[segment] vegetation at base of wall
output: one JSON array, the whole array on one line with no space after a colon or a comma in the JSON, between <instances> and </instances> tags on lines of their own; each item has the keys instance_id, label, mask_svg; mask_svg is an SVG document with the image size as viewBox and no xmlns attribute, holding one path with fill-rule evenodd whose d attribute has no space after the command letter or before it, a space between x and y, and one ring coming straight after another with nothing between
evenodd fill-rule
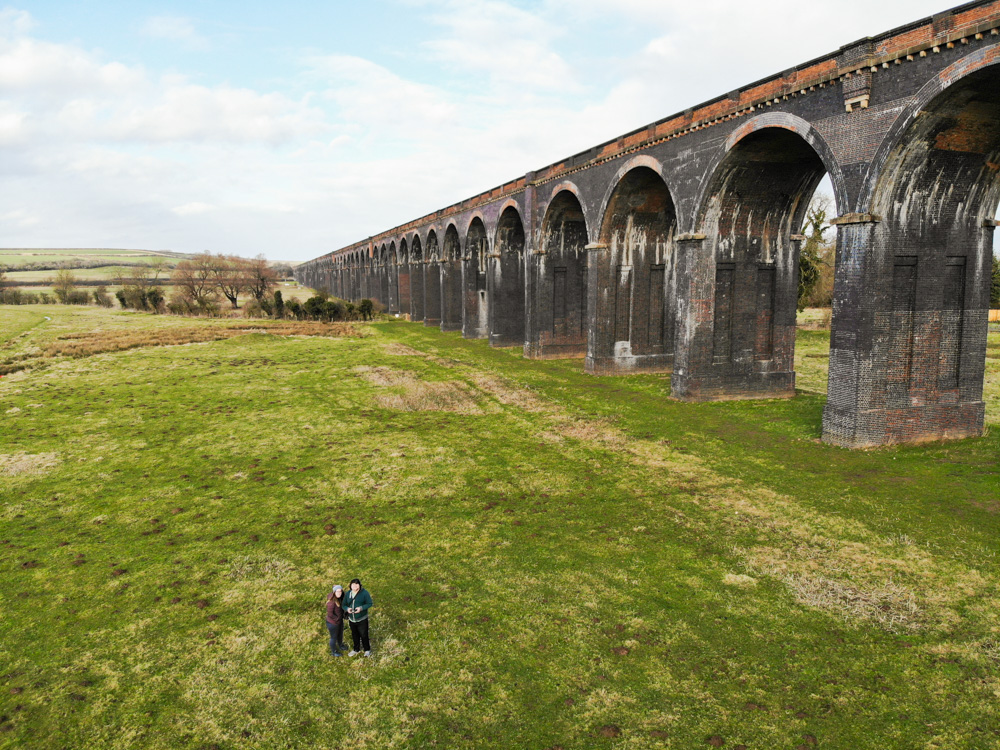
<instances>
[{"instance_id":1,"label":"vegetation at base of wall","mask_svg":"<svg viewBox=\"0 0 1000 750\"><path fill-rule=\"evenodd\" d=\"M241 335L214 337L235 322L73 307L0 309L0 353L26 357L27 370L0 378L0 598L4 688L0 693L0 744L12 747L217 748L602 748L943 747L970 750L996 745L1000 680L1000 521L996 490L1000 474L1000 334L990 334L987 364L987 438L852 452L818 442L830 334L817 329L798 332L798 396L790 400L689 404L670 401L668 376L592 377L578 361L528 361L520 353L399 321L345 325L340 336L301 336L292 325L330 331L330 324L244 320ZM372 593L373 659L331 659L322 618L326 592L357 575Z\"/></svg>"},{"instance_id":2,"label":"vegetation at base of wall","mask_svg":"<svg viewBox=\"0 0 1000 750\"><path fill-rule=\"evenodd\" d=\"M1000 308L1000 260L995 255L992 260L991 286L990 299L991 308L995 309Z\"/></svg>"}]
</instances>

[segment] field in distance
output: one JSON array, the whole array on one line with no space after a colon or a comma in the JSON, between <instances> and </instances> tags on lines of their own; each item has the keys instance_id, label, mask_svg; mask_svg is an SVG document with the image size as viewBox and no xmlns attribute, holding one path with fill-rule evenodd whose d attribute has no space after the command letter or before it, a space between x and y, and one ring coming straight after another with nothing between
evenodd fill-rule
<instances>
[{"instance_id":1,"label":"field in distance","mask_svg":"<svg viewBox=\"0 0 1000 750\"><path fill-rule=\"evenodd\" d=\"M1000 333L989 334L986 438L850 452L819 443L830 333L822 329L797 332L798 396L788 400L688 404L669 401L669 376L592 377L575 361L530 361L511 350L399 321L357 324L208 320L51 305L0 308L0 361L28 367L0 378L0 747L201 748L807 748L995 748L1000 742ZM329 587L358 576L373 595L373 659L333 659L328 654L322 604Z\"/></svg>"}]
</instances>

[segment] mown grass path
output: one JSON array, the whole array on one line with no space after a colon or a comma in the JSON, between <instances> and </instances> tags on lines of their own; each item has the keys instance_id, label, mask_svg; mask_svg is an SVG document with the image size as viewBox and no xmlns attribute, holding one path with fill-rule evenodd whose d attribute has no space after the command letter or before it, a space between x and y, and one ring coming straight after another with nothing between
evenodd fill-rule
<instances>
[{"instance_id":1,"label":"mown grass path","mask_svg":"<svg viewBox=\"0 0 1000 750\"><path fill-rule=\"evenodd\" d=\"M538 362L410 323L388 322L360 328L361 338L248 334L211 342L45 359L60 334L200 325L195 321L54 308L54 321L32 328L24 310L2 353L33 365L0 381L0 747L292 748L479 747L1000 748L1000 567L1000 430L981 439L858 453L819 444L826 336L800 333L800 395L793 400L692 405L668 401L669 377L592 378L578 362ZM375 597L373 660L333 660L327 654L321 604L331 584L360 576ZM1000 378L993 348L989 389Z\"/></svg>"}]
</instances>

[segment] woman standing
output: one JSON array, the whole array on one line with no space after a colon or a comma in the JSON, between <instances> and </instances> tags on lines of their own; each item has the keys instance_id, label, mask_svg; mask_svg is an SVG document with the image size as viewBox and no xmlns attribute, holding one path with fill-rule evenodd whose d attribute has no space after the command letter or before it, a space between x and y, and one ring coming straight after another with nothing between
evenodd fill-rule
<instances>
[{"instance_id":1,"label":"woman standing","mask_svg":"<svg viewBox=\"0 0 1000 750\"><path fill-rule=\"evenodd\" d=\"M374 604L368 591L363 588L359 579L355 578L350 582L350 591L345 595L344 604L352 636L353 649L347 656L356 656L363 646L365 657L371 657L371 650L369 636L368 611Z\"/></svg>"},{"instance_id":2,"label":"woman standing","mask_svg":"<svg viewBox=\"0 0 1000 750\"><path fill-rule=\"evenodd\" d=\"M342 586L335 585L326 602L326 624L330 636L329 645L333 657L342 657L341 651L347 649L343 643L344 613L343 601L344 593Z\"/></svg>"}]
</instances>

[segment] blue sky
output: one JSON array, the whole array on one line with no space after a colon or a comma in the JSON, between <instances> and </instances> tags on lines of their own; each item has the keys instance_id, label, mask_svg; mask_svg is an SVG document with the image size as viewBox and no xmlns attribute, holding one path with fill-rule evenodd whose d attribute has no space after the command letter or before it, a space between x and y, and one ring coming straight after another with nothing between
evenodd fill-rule
<instances>
[{"instance_id":1,"label":"blue sky","mask_svg":"<svg viewBox=\"0 0 1000 750\"><path fill-rule=\"evenodd\" d=\"M855 40L944 9L939 0L843 0L835 5L787 0L753 4L734 0L538 0L401 0L382 2L63 2L10 5L0 11L0 150L6 168L0 174L0 245L8 247L123 247L263 254L275 259L306 260L523 174L614 136Z\"/></svg>"}]
</instances>

